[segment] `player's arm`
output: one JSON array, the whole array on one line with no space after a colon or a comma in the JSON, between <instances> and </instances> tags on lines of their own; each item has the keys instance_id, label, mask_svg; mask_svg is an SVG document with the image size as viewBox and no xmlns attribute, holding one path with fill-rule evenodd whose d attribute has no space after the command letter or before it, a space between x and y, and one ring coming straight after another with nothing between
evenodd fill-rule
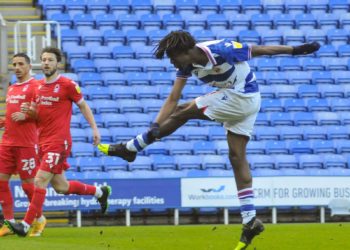
<instances>
[{"instance_id":1,"label":"player's arm","mask_svg":"<svg viewBox=\"0 0 350 250\"><path fill-rule=\"evenodd\" d=\"M93 114L89 106L85 101L86 100L83 100L77 104L81 112L85 118L88 122L93 131L93 141L94 145L98 145L100 143L101 139L101 137L96 124Z\"/></svg>"},{"instance_id":2,"label":"player's arm","mask_svg":"<svg viewBox=\"0 0 350 250\"><path fill-rule=\"evenodd\" d=\"M159 112L156 118L155 122L159 124L163 123L174 111L176 107L181 96L182 91L186 83L187 79L185 78L176 78L172 89L170 93L162 107Z\"/></svg>"},{"instance_id":3,"label":"player's arm","mask_svg":"<svg viewBox=\"0 0 350 250\"><path fill-rule=\"evenodd\" d=\"M14 112L11 116L12 120L16 122L23 121L32 121L37 119L37 114L36 103L34 102L28 103L30 102L25 102L20 105L21 112Z\"/></svg>"},{"instance_id":4,"label":"player's arm","mask_svg":"<svg viewBox=\"0 0 350 250\"><path fill-rule=\"evenodd\" d=\"M308 43L297 46L276 45L268 46L253 45L251 48L251 53L252 57L267 55L289 54L292 55L303 55L310 54L315 52L320 48L320 44L316 42L312 42L314 43Z\"/></svg>"}]
</instances>

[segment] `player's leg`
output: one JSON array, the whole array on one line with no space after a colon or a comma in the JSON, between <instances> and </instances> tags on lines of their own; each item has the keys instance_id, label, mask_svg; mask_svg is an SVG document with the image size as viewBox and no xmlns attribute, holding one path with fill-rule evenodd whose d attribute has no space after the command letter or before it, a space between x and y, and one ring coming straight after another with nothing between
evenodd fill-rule
<instances>
[{"instance_id":1,"label":"player's leg","mask_svg":"<svg viewBox=\"0 0 350 250\"><path fill-rule=\"evenodd\" d=\"M21 223L12 223L8 221L5 221L6 224L12 231L20 236L25 236L28 234L29 230L35 219L38 212L42 211L43 204L44 204L46 193L46 189L49 183L53 176L53 174L40 168L35 177L34 182L34 193L28 209L24 218Z\"/></svg>"},{"instance_id":2,"label":"player's leg","mask_svg":"<svg viewBox=\"0 0 350 250\"><path fill-rule=\"evenodd\" d=\"M192 119L196 119L209 120L207 116L203 114L203 109L198 108L195 100L178 106L177 106L176 110L162 123L160 124L156 136L151 129L137 136L133 139L129 140L126 144L117 144L111 145L105 144L99 145L99 149L105 154L114 156L118 156L130 162L134 161L136 157L137 152L142 151L146 147L154 142L155 140L160 139L169 135L176 131L178 128L185 124L188 120Z\"/></svg>"}]
</instances>

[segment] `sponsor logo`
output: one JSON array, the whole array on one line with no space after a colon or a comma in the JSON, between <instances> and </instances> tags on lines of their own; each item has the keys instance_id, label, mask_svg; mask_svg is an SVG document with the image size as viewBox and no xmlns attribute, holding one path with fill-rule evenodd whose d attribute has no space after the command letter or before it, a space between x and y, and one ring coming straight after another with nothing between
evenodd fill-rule
<instances>
[{"instance_id":1,"label":"sponsor logo","mask_svg":"<svg viewBox=\"0 0 350 250\"><path fill-rule=\"evenodd\" d=\"M216 188L207 188L209 189L201 188L200 190L205 193L209 193L212 192L217 193L221 192L225 190L225 185L221 185L221 186L215 189Z\"/></svg>"}]
</instances>

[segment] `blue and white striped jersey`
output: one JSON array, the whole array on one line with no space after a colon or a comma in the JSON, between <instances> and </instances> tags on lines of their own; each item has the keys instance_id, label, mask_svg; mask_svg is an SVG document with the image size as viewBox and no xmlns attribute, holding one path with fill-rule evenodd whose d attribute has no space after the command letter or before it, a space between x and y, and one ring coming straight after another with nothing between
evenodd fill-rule
<instances>
[{"instance_id":1,"label":"blue and white striped jersey","mask_svg":"<svg viewBox=\"0 0 350 250\"><path fill-rule=\"evenodd\" d=\"M214 87L223 88L230 88L241 94L247 94L259 92L259 90L255 75L251 70L247 62L251 57L251 49L249 45L240 43L226 39L221 40L215 40L196 44L196 46L203 50L206 54L209 60L206 66L192 64L191 66L184 69L179 69L177 72L177 78L188 78L193 74L199 78L202 81Z\"/></svg>"}]
</instances>

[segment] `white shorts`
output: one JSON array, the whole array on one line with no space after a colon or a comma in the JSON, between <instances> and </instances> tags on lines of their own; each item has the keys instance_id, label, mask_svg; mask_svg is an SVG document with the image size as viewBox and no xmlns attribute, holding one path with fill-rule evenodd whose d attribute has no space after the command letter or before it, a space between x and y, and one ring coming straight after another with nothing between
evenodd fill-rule
<instances>
[{"instance_id":1,"label":"white shorts","mask_svg":"<svg viewBox=\"0 0 350 250\"><path fill-rule=\"evenodd\" d=\"M196 98L195 101L198 108L204 110L204 114L211 119L224 124L224 128L236 134L244 135L250 137L253 131L255 121L260 109L261 99L260 93L253 93L246 95L240 94L230 89L221 89L219 90Z\"/></svg>"}]
</instances>

